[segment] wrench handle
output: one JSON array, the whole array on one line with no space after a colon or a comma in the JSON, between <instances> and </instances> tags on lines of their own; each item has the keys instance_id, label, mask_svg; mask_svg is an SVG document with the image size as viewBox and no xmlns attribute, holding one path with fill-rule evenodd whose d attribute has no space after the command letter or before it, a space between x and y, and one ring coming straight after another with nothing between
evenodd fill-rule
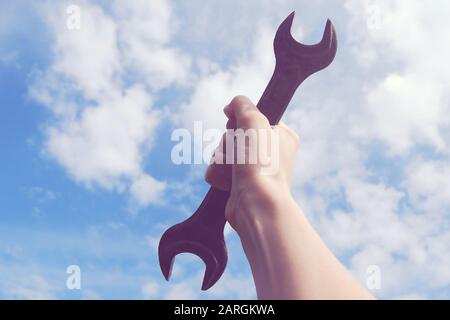
<instances>
[{"instance_id":1,"label":"wrench handle","mask_svg":"<svg viewBox=\"0 0 450 320\"><path fill-rule=\"evenodd\" d=\"M226 204L228 200L230 193L213 187L210 188L199 207L193 215L187 220L191 220L191 222L197 222L211 230L213 230L219 234L223 232L226 221L225 216L225 212Z\"/></svg>"},{"instance_id":2,"label":"wrench handle","mask_svg":"<svg viewBox=\"0 0 450 320\"><path fill-rule=\"evenodd\" d=\"M267 117L271 125L274 125L278 124L289 104L296 90L305 79L297 69L290 69L283 70L276 65L273 75L257 105L258 109Z\"/></svg>"}]
</instances>

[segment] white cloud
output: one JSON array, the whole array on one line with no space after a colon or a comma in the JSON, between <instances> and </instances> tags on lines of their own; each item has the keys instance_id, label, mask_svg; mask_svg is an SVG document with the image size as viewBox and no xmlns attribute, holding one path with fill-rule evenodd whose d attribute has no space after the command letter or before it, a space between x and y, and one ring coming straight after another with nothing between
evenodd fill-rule
<instances>
[{"instance_id":1,"label":"white cloud","mask_svg":"<svg viewBox=\"0 0 450 320\"><path fill-rule=\"evenodd\" d=\"M120 90L120 81L119 74L121 67L116 33L117 29L113 19L104 13L100 7L85 3L80 6L81 10L81 25L79 30L70 30L66 26L65 6L57 5L53 10L54 4L47 6L47 18L55 37L54 44L55 61L51 67L51 71L67 79L83 94L84 98L98 100Z\"/></svg>"},{"instance_id":2,"label":"white cloud","mask_svg":"<svg viewBox=\"0 0 450 320\"><path fill-rule=\"evenodd\" d=\"M117 18L117 23L122 50L122 55L125 65L141 76L152 88L157 89L176 83L181 84L185 83L188 79L190 68L190 57L176 48L170 45L171 37L176 30L177 20L172 13L172 7L170 2L165 0L158 1L154 1L136 0L138 1L114 1L114 11Z\"/></svg>"},{"instance_id":3,"label":"white cloud","mask_svg":"<svg viewBox=\"0 0 450 320\"><path fill-rule=\"evenodd\" d=\"M161 193L165 188L165 184L156 180L152 177L147 175L142 175L134 180L131 186L130 191L138 202L139 205L144 206L156 201L161 200Z\"/></svg>"},{"instance_id":4,"label":"white cloud","mask_svg":"<svg viewBox=\"0 0 450 320\"><path fill-rule=\"evenodd\" d=\"M385 79L368 94L368 112L370 116L370 121L374 122L377 138L385 140L395 152L405 152L412 148L418 144L429 144L439 150L445 149L446 143L439 132L439 127L448 121L443 117L446 110L446 106L440 103L441 93L435 83L429 79L423 80L424 75L410 75L388 74ZM412 95L413 92L421 93L418 95ZM391 116L386 117L387 113Z\"/></svg>"},{"instance_id":5,"label":"white cloud","mask_svg":"<svg viewBox=\"0 0 450 320\"><path fill-rule=\"evenodd\" d=\"M158 112L151 109L151 99L142 87L135 86L127 90L124 94L102 102L95 106L84 108L78 119L63 121L59 127L51 127L48 131L47 151L52 155L62 164L77 181L89 183L94 182L105 188L112 188L123 189L123 178L140 178L142 174L141 166L143 149L145 145L151 142L150 138L159 120ZM137 194L136 186L133 193Z\"/></svg>"},{"instance_id":6,"label":"white cloud","mask_svg":"<svg viewBox=\"0 0 450 320\"><path fill-rule=\"evenodd\" d=\"M142 1L127 2L117 1L114 5L112 17L99 6L82 1L78 4L81 10L81 29L69 30L66 26L67 15L63 4L49 3L44 9L44 16L54 37L54 60L47 70L35 72L35 80L30 89L31 96L49 108L55 116L55 122L48 126L45 151L62 165L75 180L89 187L97 186L122 192L129 188L134 204L144 206L159 200L166 185L143 171L143 162L152 146L153 137L163 115L154 106L155 97L142 85L129 83L127 76L131 71L140 74L152 88L160 88L185 81L189 70L189 57L168 46L173 30L173 22L170 5L167 1L150 2Z\"/></svg>"},{"instance_id":7,"label":"white cloud","mask_svg":"<svg viewBox=\"0 0 450 320\"><path fill-rule=\"evenodd\" d=\"M141 290L143 298L146 299L153 299L157 297L159 293L160 287L160 285L155 281L149 281L143 285Z\"/></svg>"},{"instance_id":8,"label":"white cloud","mask_svg":"<svg viewBox=\"0 0 450 320\"><path fill-rule=\"evenodd\" d=\"M48 300L55 299L54 292L52 288L44 278L40 276L36 275L32 275L27 277L23 279L18 283L12 284L6 288L3 292L7 297L11 299L40 300Z\"/></svg>"},{"instance_id":9,"label":"white cloud","mask_svg":"<svg viewBox=\"0 0 450 320\"><path fill-rule=\"evenodd\" d=\"M238 61L225 69L220 68L217 63L205 60L201 61L201 69L204 73L200 74L198 78L188 103L184 104L179 115L180 122L187 128L192 128L194 121L203 121L203 129L211 128L224 130L226 120L222 110L225 105L229 103L233 97L244 92L248 96L256 103L262 93L275 65L275 59L272 46L274 30L266 25L261 25L258 31L255 35L255 43L252 44L250 52L242 52Z\"/></svg>"},{"instance_id":10,"label":"white cloud","mask_svg":"<svg viewBox=\"0 0 450 320\"><path fill-rule=\"evenodd\" d=\"M448 161L428 160L418 159L411 162L406 169L406 177L405 186L409 192L410 199L416 208L421 209L429 213L441 214L444 213L450 209L450 167Z\"/></svg>"},{"instance_id":11,"label":"white cloud","mask_svg":"<svg viewBox=\"0 0 450 320\"><path fill-rule=\"evenodd\" d=\"M255 298L255 287L253 279L251 275L237 274L231 274L230 272L226 272L222 277L222 278L215 286L210 289L209 293L212 298L227 297L233 297L233 299L242 299L247 300Z\"/></svg>"},{"instance_id":12,"label":"white cloud","mask_svg":"<svg viewBox=\"0 0 450 320\"><path fill-rule=\"evenodd\" d=\"M193 283L188 283L193 281L186 280L188 281L179 282L181 283L172 284L170 285L170 289L167 290L163 297L164 299L173 300L193 300L198 299L198 290L194 289ZM197 281L195 282L200 283L201 279L196 279Z\"/></svg>"},{"instance_id":13,"label":"white cloud","mask_svg":"<svg viewBox=\"0 0 450 320\"><path fill-rule=\"evenodd\" d=\"M405 153L418 144L427 144L439 151L448 150L448 142L439 130L449 125L448 115L450 110L447 89L450 83L450 66L445 62L450 53L450 45L443 40L450 30L445 14L450 8L447 1L435 1L432 6L426 6L419 1L403 1L349 1L345 2L352 16L350 24L355 32L351 32L355 42L353 48L360 60L370 55L371 59L367 62L368 72L375 74L362 84L367 84L367 117L363 124L368 126L367 134L374 138L386 142L392 153ZM374 29L361 27L371 17L365 14L368 6L377 8L380 18L378 28Z\"/></svg>"}]
</instances>

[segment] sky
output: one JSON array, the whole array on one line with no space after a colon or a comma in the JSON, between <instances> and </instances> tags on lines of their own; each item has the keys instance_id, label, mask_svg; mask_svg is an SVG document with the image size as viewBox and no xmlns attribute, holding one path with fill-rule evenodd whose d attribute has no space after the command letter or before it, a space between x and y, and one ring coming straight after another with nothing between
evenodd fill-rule
<instances>
[{"instance_id":1,"label":"sky","mask_svg":"<svg viewBox=\"0 0 450 320\"><path fill-rule=\"evenodd\" d=\"M333 21L340 41L336 59L330 67L308 79L298 90L282 120L299 134L301 142L293 183L293 195L329 247L364 286L374 265L379 269L381 286L371 290L376 297L391 299L450 299L450 117L450 74L447 14L450 10L449 1L392 0L292 1L171 1L167 0L105 1L0 1L0 299L255 299L256 295L250 269L236 233L227 225L225 233L229 254L228 267L219 282L205 293L200 290L204 269L201 259L188 254L177 255L170 283L165 281L159 269L157 250L159 239L166 228L187 218L198 206L207 190L203 177L205 165L175 165L171 160L171 133L178 128L192 129L195 121L202 121L204 128L224 129L226 121L221 109L235 96L243 93L257 103L274 68L272 41L278 24L292 11L297 11L292 32L297 40L310 44L320 41L327 17ZM70 290L66 285L68 266L80 266L81 289ZM73 7L80 9L79 28L73 28Z\"/></svg>"}]
</instances>

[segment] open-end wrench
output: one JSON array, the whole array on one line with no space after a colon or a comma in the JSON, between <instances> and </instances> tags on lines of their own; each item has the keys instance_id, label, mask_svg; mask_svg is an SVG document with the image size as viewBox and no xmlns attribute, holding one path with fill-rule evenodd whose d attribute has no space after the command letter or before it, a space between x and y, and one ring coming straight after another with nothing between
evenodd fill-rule
<instances>
[{"instance_id":1,"label":"open-end wrench","mask_svg":"<svg viewBox=\"0 0 450 320\"><path fill-rule=\"evenodd\" d=\"M200 257L206 265L206 271L203 279L202 290L206 290L215 284L224 272L227 261L227 251L224 239L225 213L226 204L230 193L211 187L200 206L190 218L166 230L160 241L158 250L160 266L167 281L170 276L174 259L177 254L186 252L194 254ZM281 118L297 88L307 77L327 67L334 59L337 49L337 40L334 27L330 20L327 21L322 41L315 45L304 45L296 41L291 34L291 28L294 17L293 11L278 28L274 41L274 48L276 60L276 66L272 77L257 105L258 109L267 117L271 125L277 124Z\"/></svg>"}]
</instances>

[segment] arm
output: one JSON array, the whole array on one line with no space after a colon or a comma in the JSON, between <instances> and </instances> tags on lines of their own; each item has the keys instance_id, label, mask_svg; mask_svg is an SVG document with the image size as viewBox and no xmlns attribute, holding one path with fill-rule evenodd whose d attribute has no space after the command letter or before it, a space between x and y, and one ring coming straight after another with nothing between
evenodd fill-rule
<instances>
[{"instance_id":1,"label":"arm","mask_svg":"<svg viewBox=\"0 0 450 320\"><path fill-rule=\"evenodd\" d=\"M276 134L279 142L272 152L270 159L279 158L279 169L270 174L261 174L262 164L238 164L226 165L212 163L207 170L206 179L213 186L230 191L231 195L226 207L226 218L239 235L246 255L250 264L259 299L373 299L372 295L358 283L330 251L310 224L292 196L290 190L290 183L294 162L294 156L299 144L298 137L290 129L283 125L271 127L267 120L246 97L236 97L224 110L229 120L226 128L247 130L251 128ZM228 151L224 142L216 153L215 158L224 158ZM234 146L234 157L241 152L248 156L250 147L241 148ZM226 139L226 134L223 141L231 141Z\"/></svg>"},{"instance_id":2,"label":"arm","mask_svg":"<svg viewBox=\"0 0 450 320\"><path fill-rule=\"evenodd\" d=\"M246 221L241 224L238 232L246 255L251 267L259 299L372 299L370 293L359 285L329 250L309 223L301 210L289 194L282 194L274 201L272 206L263 208L256 208L251 204L245 205L239 215ZM265 216L275 216L267 220Z\"/></svg>"}]
</instances>

